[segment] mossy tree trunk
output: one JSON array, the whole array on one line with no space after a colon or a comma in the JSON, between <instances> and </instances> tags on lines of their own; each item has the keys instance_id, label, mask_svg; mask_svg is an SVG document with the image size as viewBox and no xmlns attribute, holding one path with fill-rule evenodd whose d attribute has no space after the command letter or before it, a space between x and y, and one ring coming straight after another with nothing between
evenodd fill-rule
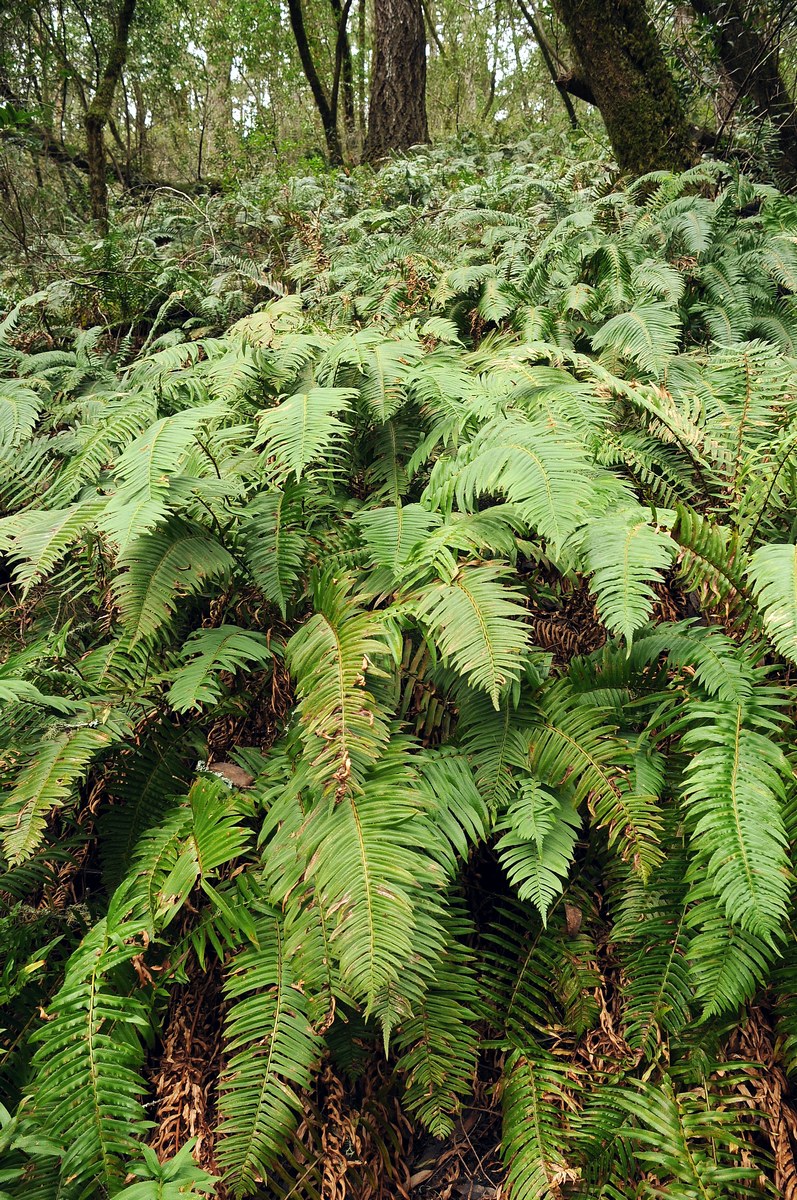
<instances>
[{"instance_id":1,"label":"mossy tree trunk","mask_svg":"<svg viewBox=\"0 0 797 1200\"><path fill-rule=\"evenodd\" d=\"M566 28L590 94L600 111L621 170L637 174L657 169L685 169L695 161L695 149L691 132L654 27L649 17L643 0L556 0L556 8Z\"/></svg>"},{"instance_id":2,"label":"mossy tree trunk","mask_svg":"<svg viewBox=\"0 0 797 1200\"><path fill-rule=\"evenodd\" d=\"M401 151L429 140L425 101L426 91L426 37L421 0L375 0L374 51L371 79L368 129L363 156L366 161L376 162L392 151Z\"/></svg>"},{"instance_id":3,"label":"mossy tree trunk","mask_svg":"<svg viewBox=\"0 0 797 1200\"><path fill-rule=\"evenodd\" d=\"M777 26L768 34L757 22L749 6L734 0L692 0L692 8L708 23L720 62L735 92L735 99L746 99L758 114L771 120L778 134L781 168L793 178L797 177L797 109L780 72L778 58L779 39Z\"/></svg>"},{"instance_id":4,"label":"mossy tree trunk","mask_svg":"<svg viewBox=\"0 0 797 1200\"><path fill-rule=\"evenodd\" d=\"M136 0L122 0L117 13L111 48L94 96L89 105L84 119L86 138L89 191L92 216L103 234L107 232L108 225L107 165L104 132L111 116L114 95L127 59L129 33L135 12Z\"/></svg>"}]
</instances>

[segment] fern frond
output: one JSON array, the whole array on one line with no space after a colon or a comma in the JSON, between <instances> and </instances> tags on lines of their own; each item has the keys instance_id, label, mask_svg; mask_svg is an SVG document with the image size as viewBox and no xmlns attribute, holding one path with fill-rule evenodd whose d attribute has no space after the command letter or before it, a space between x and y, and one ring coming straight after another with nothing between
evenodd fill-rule
<instances>
[{"instance_id":1,"label":"fern frond","mask_svg":"<svg viewBox=\"0 0 797 1200\"><path fill-rule=\"evenodd\" d=\"M455 497L460 507L467 511L474 509L478 496L501 493L516 506L527 523L558 548L585 518L591 496L594 470L578 444L572 439L553 432L541 421L522 420L517 417L500 417L488 422L453 461L441 460L435 467L425 496L430 503L447 504Z\"/></svg>"},{"instance_id":2,"label":"fern frond","mask_svg":"<svg viewBox=\"0 0 797 1200\"><path fill-rule=\"evenodd\" d=\"M431 822L424 821L412 763L403 740L394 736L388 748L363 779L359 792L350 791L335 804L318 808L308 829L309 873L329 917L334 919L332 942L346 990L380 1019L386 1038L394 1024L409 1013L423 991L410 967L440 951L442 938L437 890L445 878L436 861L441 855L428 853L441 836ZM424 952L422 933L424 928L434 943Z\"/></svg>"},{"instance_id":3,"label":"fern frond","mask_svg":"<svg viewBox=\"0 0 797 1200\"><path fill-rule=\"evenodd\" d=\"M658 865L662 856L660 841L661 815L652 795L635 793L628 775L631 759L630 750L607 723L605 711L590 708L581 703L566 680L562 680L547 693L529 733L531 771L544 783L556 790L567 784L572 788L573 804L578 807L589 795L597 826L607 830L610 845L619 844L623 857L645 880Z\"/></svg>"},{"instance_id":4,"label":"fern frond","mask_svg":"<svg viewBox=\"0 0 797 1200\"><path fill-rule=\"evenodd\" d=\"M308 775L320 787L340 797L360 782L389 739L388 725L368 687L367 672L391 654L385 626L377 614L364 610L351 590L351 579L319 576L313 586L316 614L292 636L286 648L286 664L295 678L299 697L298 716L305 732Z\"/></svg>"},{"instance_id":5,"label":"fern frond","mask_svg":"<svg viewBox=\"0 0 797 1200\"><path fill-rule=\"evenodd\" d=\"M50 1003L50 1019L32 1036L39 1045L33 1060L34 1082L32 1112L63 1146L62 1176L78 1188L102 1187L116 1191L126 1175L126 1162L136 1151L137 1141L149 1127L141 1101L145 1088L140 1072L144 1057L139 1033L149 1025L144 1003L128 982L119 990L115 982L141 945L136 939L140 931L135 921L112 929L104 918L96 924L69 961L63 984Z\"/></svg>"},{"instance_id":6,"label":"fern frond","mask_svg":"<svg viewBox=\"0 0 797 1200\"><path fill-rule=\"evenodd\" d=\"M659 303L640 302L627 312L619 314L608 321L592 336L593 349L629 359L651 374L657 376L663 371L669 361L676 353L681 333L681 323L675 311Z\"/></svg>"},{"instance_id":7,"label":"fern frond","mask_svg":"<svg viewBox=\"0 0 797 1200\"><path fill-rule=\"evenodd\" d=\"M405 1079L404 1103L434 1138L446 1138L453 1130L453 1118L460 1111L462 1099L468 1095L472 1087L478 1048L478 1035L475 1027L476 1015L468 1006L467 997L476 992L476 981L468 952L456 938L451 937L437 964L418 1011L396 1031L395 1045L398 1056L395 1068Z\"/></svg>"},{"instance_id":8,"label":"fern frond","mask_svg":"<svg viewBox=\"0 0 797 1200\"><path fill-rule=\"evenodd\" d=\"M780 807L785 799L784 778L788 769L781 749L771 740L767 723L759 718L759 729L752 726L743 707L708 701L694 705L689 715L690 727L681 739L683 747L695 752L687 766L684 778L683 795L691 829L690 843L731 923L768 941L780 930L787 911L789 892L787 841Z\"/></svg>"},{"instance_id":9,"label":"fern frond","mask_svg":"<svg viewBox=\"0 0 797 1200\"><path fill-rule=\"evenodd\" d=\"M42 401L38 394L30 388L15 380L7 379L0 382L0 447L12 449L29 438L35 427Z\"/></svg>"},{"instance_id":10,"label":"fern frond","mask_svg":"<svg viewBox=\"0 0 797 1200\"><path fill-rule=\"evenodd\" d=\"M104 501L93 496L63 510L30 509L0 520L0 543L15 566L15 579L22 587L23 598L36 585L48 577L73 544L80 539L86 529L104 508Z\"/></svg>"},{"instance_id":11,"label":"fern frond","mask_svg":"<svg viewBox=\"0 0 797 1200\"><path fill-rule=\"evenodd\" d=\"M759 547L752 556L747 572L751 580L766 632L781 654L792 662L797 662L797 546L790 544L772 544Z\"/></svg>"},{"instance_id":12,"label":"fern frond","mask_svg":"<svg viewBox=\"0 0 797 1200\"><path fill-rule=\"evenodd\" d=\"M592 589L595 593L600 616L609 629L630 643L634 634L649 618L655 598L652 583L661 581L663 572L669 565L678 547L668 534L650 523L643 510L629 509L590 522L585 540L587 568L592 572Z\"/></svg>"},{"instance_id":13,"label":"fern frond","mask_svg":"<svg viewBox=\"0 0 797 1200\"><path fill-rule=\"evenodd\" d=\"M305 495L303 487L287 481L284 489L261 493L241 511L241 528L244 550L255 582L267 599L278 606L284 618L307 555L306 532L302 527L302 505Z\"/></svg>"},{"instance_id":14,"label":"fern frond","mask_svg":"<svg viewBox=\"0 0 797 1200\"><path fill-rule=\"evenodd\" d=\"M534 902L545 926L552 901L561 893L572 859L581 819L569 802L560 800L534 781L523 781L512 798L505 814L495 826L498 831L506 830L496 844L496 850L510 882L521 900Z\"/></svg>"},{"instance_id":15,"label":"fern frond","mask_svg":"<svg viewBox=\"0 0 797 1200\"><path fill-rule=\"evenodd\" d=\"M225 1023L226 1064L219 1083L220 1135L218 1154L227 1182L236 1196L249 1195L263 1180L295 1130L302 1108L300 1092L310 1085L313 1067L320 1056L321 1044L308 1019L308 1001L285 952L285 935L278 917L264 914L257 922L257 947L242 951L228 966L224 992L231 1005Z\"/></svg>"},{"instance_id":16,"label":"fern frond","mask_svg":"<svg viewBox=\"0 0 797 1200\"><path fill-rule=\"evenodd\" d=\"M99 728L80 728L73 731L64 732L42 742L19 772L13 787L0 806L0 828L2 832L4 853L11 863L19 863L31 855L42 840L48 816L53 809L62 806L84 776L93 758L113 741L112 731Z\"/></svg>"},{"instance_id":17,"label":"fern frond","mask_svg":"<svg viewBox=\"0 0 797 1200\"><path fill-rule=\"evenodd\" d=\"M272 455L286 477L293 473L298 481L311 463L329 454L333 448L338 448L347 431L347 426L336 414L348 411L357 393L350 388L317 387L293 395L275 408L266 411L260 418L258 435L254 444L263 447L266 454Z\"/></svg>"},{"instance_id":18,"label":"fern frond","mask_svg":"<svg viewBox=\"0 0 797 1200\"><path fill-rule=\"evenodd\" d=\"M562 1185L578 1178L579 1171L568 1162L568 1142L563 1111L569 1089L565 1065L537 1046L524 1051L514 1050L505 1061L502 1085L502 1125L501 1154L506 1165L509 1193L513 1200L558 1200Z\"/></svg>"},{"instance_id":19,"label":"fern frond","mask_svg":"<svg viewBox=\"0 0 797 1200\"><path fill-rule=\"evenodd\" d=\"M262 667L272 661L273 655L265 635L228 625L223 625L215 628L195 631L181 649L181 657L187 663L176 672L168 694L169 701L176 712L186 712L192 709L216 703L222 693L221 672L233 672L252 664Z\"/></svg>"},{"instance_id":20,"label":"fern frond","mask_svg":"<svg viewBox=\"0 0 797 1200\"><path fill-rule=\"evenodd\" d=\"M427 626L444 659L474 687L486 691L497 710L501 693L509 682L517 679L523 664L523 657L530 644L530 630L521 621L525 613L520 593L508 585L506 571L499 566L481 565L463 565L451 581L427 588L420 597L412 602L418 619Z\"/></svg>"},{"instance_id":21,"label":"fern frond","mask_svg":"<svg viewBox=\"0 0 797 1200\"><path fill-rule=\"evenodd\" d=\"M115 596L121 610L122 619L132 647L141 640L152 638L176 611L180 597L200 592L209 581L227 576L234 564L231 555L214 537L198 528L173 520L161 525L155 532L136 538L120 556L118 562L119 571L113 582Z\"/></svg>"}]
</instances>

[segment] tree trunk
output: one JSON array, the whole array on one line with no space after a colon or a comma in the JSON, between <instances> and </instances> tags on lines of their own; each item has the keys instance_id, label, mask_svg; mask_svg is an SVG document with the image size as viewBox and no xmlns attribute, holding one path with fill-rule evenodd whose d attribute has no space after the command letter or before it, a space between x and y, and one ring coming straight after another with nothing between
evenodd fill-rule
<instances>
[{"instance_id":1,"label":"tree trunk","mask_svg":"<svg viewBox=\"0 0 797 1200\"><path fill-rule=\"evenodd\" d=\"M336 70L340 69L342 84L343 118L347 143L350 149L354 142L356 121L353 63L347 27L350 4L345 10L340 0L330 0L335 20L337 37L336 45ZM337 61L340 56L340 68Z\"/></svg>"},{"instance_id":2,"label":"tree trunk","mask_svg":"<svg viewBox=\"0 0 797 1200\"><path fill-rule=\"evenodd\" d=\"M92 215L102 233L107 233L108 225L107 171L104 138L104 131L110 117L115 91L123 70L127 56L129 32L136 8L136 0L122 0L117 15L112 45L106 64L94 96L88 107L85 117L90 202Z\"/></svg>"},{"instance_id":3,"label":"tree trunk","mask_svg":"<svg viewBox=\"0 0 797 1200\"><path fill-rule=\"evenodd\" d=\"M330 164L340 166L343 162L342 148L337 127L337 112L327 95L314 63L305 27L301 0L288 0L289 15L304 73L310 87L322 125Z\"/></svg>"},{"instance_id":4,"label":"tree trunk","mask_svg":"<svg viewBox=\"0 0 797 1200\"><path fill-rule=\"evenodd\" d=\"M644 0L556 0L556 6L580 63L580 71L601 114L621 170L639 174L658 169L684 170L695 162L695 151L690 130L654 28L647 14Z\"/></svg>"},{"instance_id":5,"label":"tree trunk","mask_svg":"<svg viewBox=\"0 0 797 1200\"><path fill-rule=\"evenodd\" d=\"M85 132L86 158L89 168L89 197L91 205L91 214L103 234L108 232L108 189L105 133L114 99L114 94L127 60L127 42L136 6L136 0L122 0L116 17L116 27L110 52L95 93L85 115Z\"/></svg>"},{"instance_id":6,"label":"tree trunk","mask_svg":"<svg viewBox=\"0 0 797 1200\"><path fill-rule=\"evenodd\" d=\"M402 151L429 140L425 103L426 79L426 38L421 0L375 0L374 56L372 64L368 130L363 158L373 163L392 151Z\"/></svg>"},{"instance_id":7,"label":"tree trunk","mask_svg":"<svg viewBox=\"0 0 797 1200\"><path fill-rule=\"evenodd\" d=\"M792 177L797 176L797 110L780 73L777 56L778 40L775 36L768 38L745 11L745 6L737 0L692 0L692 6L697 14L708 21L720 61L735 91L735 97L731 105L731 112L739 98L747 99L758 114L771 120L777 132L782 168Z\"/></svg>"}]
</instances>

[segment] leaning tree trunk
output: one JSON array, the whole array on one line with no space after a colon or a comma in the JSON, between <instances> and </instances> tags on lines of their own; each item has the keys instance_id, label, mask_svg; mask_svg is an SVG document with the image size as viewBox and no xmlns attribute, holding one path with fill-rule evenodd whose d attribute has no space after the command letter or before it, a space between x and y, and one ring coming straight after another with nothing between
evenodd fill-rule
<instances>
[{"instance_id":1,"label":"leaning tree trunk","mask_svg":"<svg viewBox=\"0 0 797 1200\"><path fill-rule=\"evenodd\" d=\"M637 174L657 169L685 169L695 161L695 151L690 130L654 27L647 13L644 0L556 0L556 8L566 28L590 94L600 111L621 169Z\"/></svg>"},{"instance_id":2,"label":"leaning tree trunk","mask_svg":"<svg viewBox=\"0 0 797 1200\"><path fill-rule=\"evenodd\" d=\"M85 114L85 123L90 200L92 215L102 233L106 233L108 227L107 167L104 137L104 130L110 118L114 95L127 58L129 32L136 8L136 0L122 0L117 15L112 44L105 67L94 96Z\"/></svg>"},{"instance_id":3,"label":"leaning tree trunk","mask_svg":"<svg viewBox=\"0 0 797 1200\"><path fill-rule=\"evenodd\" d=\"M429 140L425 103L426 81L426 38L421 0L375 0L374 53L369 111L368 129L363 156L365 161L375 162L392 151L401 151Z\"/></svg>"},{"instance_id":4,"label":"leaning tree trunk","mask_svg":"<svg viewBox=\"0 0 797 1200\"><path fill-rule=\"evenodd\" d=\"M337 96L333 100L329 98L319 75L313 58L305 25L302 4L302 0L288 0L289 16L304 73L311 90L323 129L330 165L341 165L343 161L343 153L337 126Z\"/></svg>"},{"instance_id":5,"label":"leaning tree trunk","mask_svg":"<svg viewBox=\"0 0 797 1200\"><path fill-rule=\"evenodd\" d=\"M797 109L779 70L776 38L766 36L746 13L743 5L736 0L692 0L692 6L696 13L708 21L711 33L721 64L733 87L737 99L747 99L758 114L771 120L777 132L782 169L792 177L797 177Z\"/></svg>"}]
</instances>

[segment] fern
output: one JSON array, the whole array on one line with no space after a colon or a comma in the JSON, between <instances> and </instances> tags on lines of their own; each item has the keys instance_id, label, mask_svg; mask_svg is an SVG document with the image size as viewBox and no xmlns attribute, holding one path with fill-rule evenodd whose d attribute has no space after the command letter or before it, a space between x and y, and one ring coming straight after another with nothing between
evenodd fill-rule
<instances>
[{"instance_id":1,"label":"fern","mask_svg":"<svg viewBox=\"0 0 797 1200\"><path fill-rule=\"evenodd\" d=\"M314 591L318 611L291 639L286 648L286 662L296 678L300 701L298 712L308 744L308 767L312 778L322 787L333 790L339 798L359 782L388 740L389 729L373 695L368 690L366 673L369 667L390 654L390 647L385 628L376 616L360 608L345 579L337 581L321 576L316 581Z\"/></svg>"},{"instance_id":2,"label":"fern","mask_svg":"<svg viewBox=\"0 0 797 1200\"><path fill-rule=\"evenodd\" d=\"M301 1110L300 1090L310 1085L311 1072L320 1050L320 1043L308 1020L308 1003L286 957L284 933L277 917L264 914L257 922L257 946L241 952L229 965L224 991L231 1005L226 1021L225 1034L229 1060L220 1082L221 1136L219 1158L235 1195L245 1195L264 1178L296 1126Z\"/></svg>"},{"instance_id":3,"label":"fern","mask_svg":"<svg viewBox=\"0 0 797 1200\"><path fill-rule=\"evenodd\" d=\"M685 773L684 796L696 854L730 921L766 940L779 930L785 917L789 894L785 831L779 805L784 799L785 758L762 730L767 728L766 719L759 716L759 729L750 726L743 706L720 706L707 702L697 705L689 718L696 722L683 736L683 745L695 751Z\"/></svg>"},{"instance_id":4,"label":"fern","mask_svg":"<svg viewBox=\"0 0 797 1200\"><path fill-rule=\"evenodd\" d=\"M142 536L130 544L119 560L120 573L116 577L115 590L125 628L132 647L141 639L152 638L177 609L179 597L199 592L208 580L226 576L233 566L233 559L227 550L210 535L177 522L164 524L157 532Z\"/></svg>"},{"instance_id":5,"label":"fern","mask_svg":"<svg viewBox=\"0 0 797 1200\"><path fill-rule=\"evenodd\" d=\"M221 626L214 629L195 632L183 647L182 656L187 662L176 673L168 694L169 701L176 711L183 712L217 702L222 694L222 685L218 677L221 672L234 672L239 668L253 664L263 666L271 661L272 653L264 635L249 632L234 626Z\"/></svg>"},{"instance_id":6,"label":"fern","mask_svg":"<svg viewBox=\"0 0 797 1200\"><path fill-rule=\"evenodd\" d=\"M521 783L504 817L497 825L497 830L506 830L496 844L499 858L518 897L533 902L545 923L548 911L554 898L559 895L571 863L580 821L577 813L565 802L561 802L534 782Z\"/></svg>"},{"instance_id":7,"label":"fern","mask_svg":"<svg viewBox=\"0 0 797 1200\"><path fill-rule=\"evenodd\" d=\"M78 729L57 734L34 751L18 773L13 787L3 802L0 817L4 852L11 863L19 863L31 855L43 839L47 819L52 810L61 807L74 792L86 772L91 761L100 750L110 745L113 739L113 732L99 728Z\"/></svg>"},{"instance_id":8,"label":"fern","mask_svg":"<svg viewBox=\"0 0 797 1200\"><path fill-rule=\"evenodd\" d=\"M303 490L287 482L285 489L266 492L256 497L244 510L241 517L244 549L254 580L267 599L278 606L284 618L296 584L301 575L308 549L305 532L301 528Z\"/></svg>"},{"instance_id":9,"label":"fern","mask_svg":"<svg viewBox=\"0 0 797 1200\"><path fill-rule=\"evenodd\" d=\"M641 513L632 510L601 518L590 525L586 543L588 568L593 572L592 586L597 598L598 610L607 627L630 642L635 631L643 626L649 617L655 597L651 583L661 581L661 573L670 563L676 548L669 535L651 526Z\"/></svg>"},{"instance_id":10,"label":"fern","mask_svg":"<svg viewBox=\"0 0 797 1200\"><path fill-rule=\"evenodd\" d=\"M513 1051L506 1062L502 1108L503 1116L502 1151L507 1167L507 1177L512 1196L521 1200L541 1200L555 1197L563 1185L579 1175L568 1162L561 1110L556 1103L564 1100L567 1088L561 1064L537 1047L529 1052Z\"/></svg>"},{"instance_id":11,"label":"fern","mask_svg":"<svg viewBox=\"0 0 797 1200\"><path fill-rule=\"evenodd\" d=\"M770 544L759 548L752 557L748 569L758 603L762 612L764 628L781 654L793 662L797 659L797 587L795 569L797 550L793 545Z\"/></svg>"},{"instance_id":12,"label":"fern","mask_svg":"<svg viewBox=\"0 0 797 1200\"><path fill-rule=\"evenodd\" d=\"M130 961L136 951L136 923L110 928L105 919L99 921L70 960L62 987L52 1000L50 1019L34 1036L39 1045L33 1062L40 1067L34 1102L51 1135L64 1146L61 1170L77 1187L99 1186L117 1190L126 1174L125 1159L136 1151L136 1138L149 1128L142 1105L144 1086L140 1073L144 1056L140 1033L148 1026L146 1007L132 989L121 992L114 985L114 975Z\"/></svg>"},{"instance_id":13,"label":"fern","mask_svg":"<svg viewBox=\"0 0 797 1200\"><path fill-rule=\"evenodd\" d=\"M351 388L315 387L306 392L297 393L275 408L264 413L260 419L257 445L263 445L266 453L273 456L286 476L295 475L297 481L309 465L339 445L346 431L346 426L336 414L347 411L355 394Z\"/></svg>"},{"instance_id":14,"label":"fern","mask_svg":"<svg viewBox=\"0 0 797 1200\"><path fill-rule=\"evenodd\" d=\"M192 200L158 189L143 215L118 207L106 238L71 228L36 266L47 288L19 304L20 263L5 260L0 331L0 658L0 890L11 905L1 931L10 948L0 975L3 1185L13 1197L174 1196L213 1188L184 1147L160 1164L146 1141L172 1137L166 1076L190 1055L191 1114L232 1195L299 1199L407 1185L406 1146L467 1132L476 1148L487 1144L491 1105L502 1104L503 1193L517 1197L741 1196L783 1190L781 1125L754 1112L775 1054L794 1059L792 919L797 813L793 775L795 376L794 202L716 162L627 182L596 155L592 137L570 143L566 162L534 145L419 148L376 171L275 176ZM49 282L54 261L69 252L64 280Z\"/></svg>"},{"instance_id":15,"label":"fern","mask_svg":"<svg viewBox=\"0 0 797 1200\"><path fill-rule=\"evenodd\" d=\"M414 604L418 618L427 625L445 659L475 687L486 691L497 709L502 691L509 682L518 678L524 652L529 646L529 632L522 622L524 611L517 593L505 583L505 573L499 568L483 565L461 567L451 581L428 588L422 598Z\"/></svg>"}]
</instances>

